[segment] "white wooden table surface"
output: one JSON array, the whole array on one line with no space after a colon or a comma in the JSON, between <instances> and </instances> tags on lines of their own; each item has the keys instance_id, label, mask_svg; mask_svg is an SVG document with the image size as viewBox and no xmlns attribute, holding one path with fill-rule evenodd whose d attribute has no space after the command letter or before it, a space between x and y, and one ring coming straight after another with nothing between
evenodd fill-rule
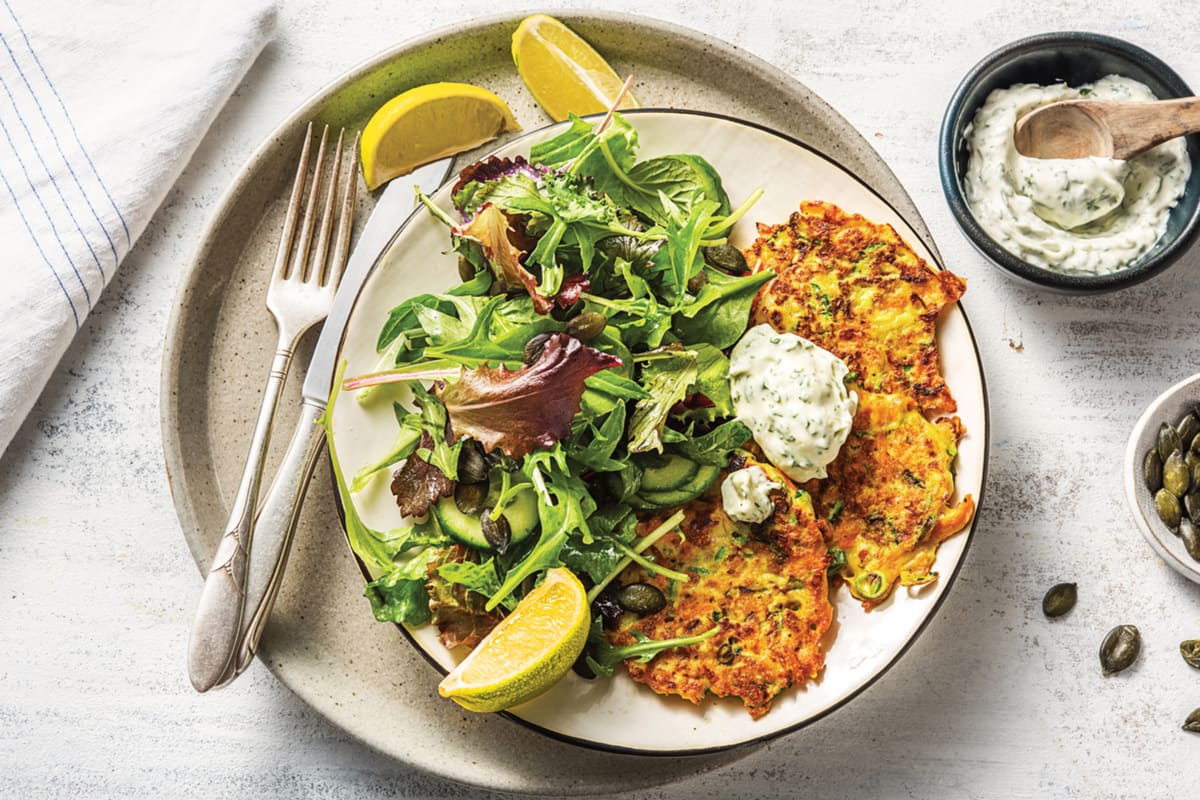
<instances>
[{"instance_id":1,"label":"white wooden table surface","mask_svg":"<svg viewBox=\"0 0 1200 800\"><path fill-rule=\"evenodd\" d=\"M1075 300L1020 288L988 266L958 233L941 195L935 162L936 134L945 104L963 74L988 51L1024 34L1077 28L1113 34L1147 47L1200 87L1200 17L1191 3L895 0L824 2L572 2L572 7L620 8L700 28L773 62L813 88L871 141L914 197L949 267L970 281L964 304L980 343L990 392L993 430L989 484L966 565L936 620L900 664L846 709L819 723L820 736L784 737L730 767L651 793L662 798L791 797L1043 798L1192 797L1200 777L1200 737L1178 729L1187 712L1200 705L1200 672L1187 668L1176 650L1182 638L1200 638L1200 588L1175 575L1142 543L1122 499L1120 462L1128 431L1147 402L1200 364L1200 253L1192 254L1163 276L1116 296ZM179 531L162 465L157 394L163 334L174 290L220 194L255 147L294 106L345 69L395 41L473 16L528 7L512 0L466 0L444 5L391 0L284 0L276 38L251 71L94 311L0 465L0 798L75 797L474 797L473 790L414 772L363 747L311 711L258 665L229 690L198 697L184 675L185 644L201 581ZM1110 626L1138 624L1146 644L1136 669L1102 679L1095 652ZM1043 590L1066 578L1080 583L1080 604L1069 617L1051 624L1039 612Z\"/></svg>"}]
</instances>

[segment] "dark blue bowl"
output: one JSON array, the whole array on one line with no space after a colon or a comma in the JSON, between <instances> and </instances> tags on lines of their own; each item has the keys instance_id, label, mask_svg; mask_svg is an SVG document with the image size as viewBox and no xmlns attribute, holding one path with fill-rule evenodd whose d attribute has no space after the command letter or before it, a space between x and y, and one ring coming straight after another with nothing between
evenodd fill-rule
<instances>
[{"instance_id":1,"label":"dark blue bowl","mask_svg":"<svg viewBox=\"0 0 1200 800\"><path fill-rule=\"evenodd\" d=\"M988 55L968 73L954 94L943 119L939 139L939 167L941 183L952 213L970 242L993 263L1012 276L1042 288L1076 294L1114 291L1143 281L1167 268L1191 246L1200 230L1200 136L1187 136L1192 170L1184 195L1171 211L1165 233L1152 248L1131 265L1109 274L1092 276L1060 274L1021 260L996 243L977 223L965 201L963 181L969 155L963 133L991 91L1021 83L1050 84L1063 81L1072 86L1093 82L1112 73L1145 83L1158 98L1185 97L1194 94L1181 77L1157 57L1132 44L1110 36L1083 32L1061 32L1036 35L1016 41Z\"/></svg>"}]
</instances>

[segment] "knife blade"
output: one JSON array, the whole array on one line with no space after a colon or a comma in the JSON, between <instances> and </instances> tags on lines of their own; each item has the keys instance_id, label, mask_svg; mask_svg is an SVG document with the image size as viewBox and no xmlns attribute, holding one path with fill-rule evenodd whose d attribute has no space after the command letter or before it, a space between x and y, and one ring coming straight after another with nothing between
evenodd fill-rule
<instances>
[{"instance_id":1,"label":"knife blade","mask_svg":"<svg viewBox=\"0 0 1200 800\"><path fill-rule=\"evenodd\" d=\"M249 665L253 658L280 585L308 482L325 443L323 426L317 425L329 398L336 359L352 308L367 278L416 210L415 188L430 193L441 185L450 174L453 156L422 166L410 174L393 179L381 193L349 257L342 279L319 337L303 384L301 415L276 476L260 503L250 544L246 599L239 648L220 684L229 683Z\"/></svg>"}]
</instances>

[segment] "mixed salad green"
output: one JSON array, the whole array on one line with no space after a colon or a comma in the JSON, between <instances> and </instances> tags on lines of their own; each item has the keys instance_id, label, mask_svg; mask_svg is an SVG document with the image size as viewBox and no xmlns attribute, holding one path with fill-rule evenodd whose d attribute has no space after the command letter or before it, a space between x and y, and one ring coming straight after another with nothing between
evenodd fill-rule
<instances>
[{"instance_id":1,"label":"mixed salad green","mask_svg":"<svg viewBox=\"0 0 1200 800\"><path fill-rule=\"evenodd\" d=\"M645 537L636 536L637 512L676 507L706 491L751 433L735 415L729 389L727 350L744 334L753 297L772 272L749 273L740 254L725 238L759 193L732 208L717 172L703 157L687 154L637 160L638 133L628 120L617 113L597 127L575 117L563 133L533 146L528 158L489 158L465 168L453 190L453 214L422 198L429 211L447 225L463 282L443 294L417 294L393 308L378 336L379 367L374 372L336 380L332 407L341 391L355 391L360 402L386 402L386 385L408 386L413 405L393 402L399 432L389 450L347 479L329 438L351 545L375 578L365 589L377 619L415 625L436 621L447 645L473 644L551 568L565 565L583 579L598 616L589 651L593 671L605 673L621 658L642 658L701 637L610 647L599 633L604 590L631 561L681 582L688 577L656 564L643 552L658 538L676 531L683 514L676 512ZM384 532L368 528L354 510L352 494L386 475L408 525Z\"/></svg>"}]
</instances>

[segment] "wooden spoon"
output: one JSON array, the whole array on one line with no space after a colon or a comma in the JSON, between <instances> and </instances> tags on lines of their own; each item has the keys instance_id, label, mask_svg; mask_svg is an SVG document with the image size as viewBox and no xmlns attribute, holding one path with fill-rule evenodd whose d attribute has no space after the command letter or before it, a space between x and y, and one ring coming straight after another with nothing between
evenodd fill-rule
<instances>
[{"instance_id":1,"label":"wooden spoon","mask_svg":"<svg viewBox=\"0 0 1200 800\"><path fill-rule=\"evenodd\" d=\"M1028 157L1073 159L1094 156L1127 159L1168 139L1200 130L1200 97L1144 102L1073 100L1054 103L1030 111L1017 121L1014 133L1014 143L1018 152Z\"/></svg>"}]
</instances>

